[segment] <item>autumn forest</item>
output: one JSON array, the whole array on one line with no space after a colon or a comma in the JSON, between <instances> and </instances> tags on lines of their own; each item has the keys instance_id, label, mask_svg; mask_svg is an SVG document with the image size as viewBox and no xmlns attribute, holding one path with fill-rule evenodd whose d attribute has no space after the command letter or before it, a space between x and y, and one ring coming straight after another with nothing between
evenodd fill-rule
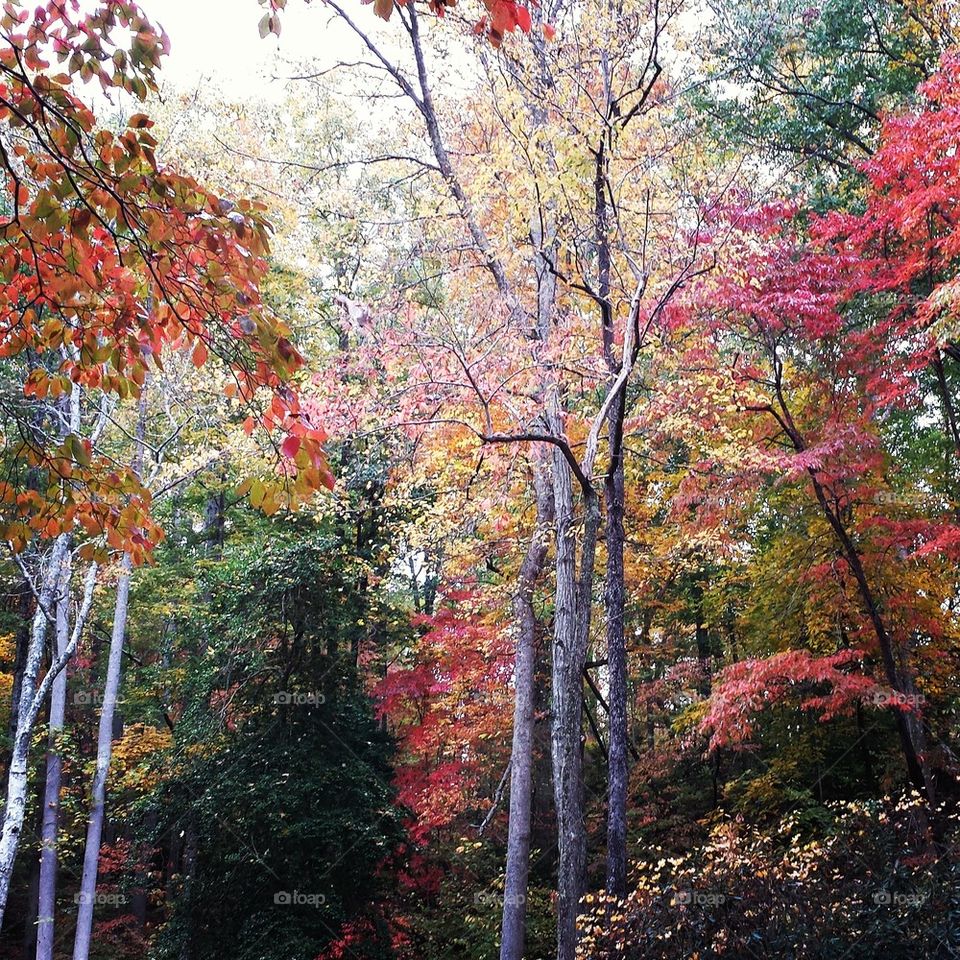
<instances>
[{"instance_id":1,"label":"autumn forest","mask_svg":"<svg viewBox=\"0 0 960 960\"><path fill-rule=\"evenodd\" d=\"M934 960L960 957L960 3L945 0L195 0L4 0L0 27L0 960Z\"/></svg>"}]
</instances>

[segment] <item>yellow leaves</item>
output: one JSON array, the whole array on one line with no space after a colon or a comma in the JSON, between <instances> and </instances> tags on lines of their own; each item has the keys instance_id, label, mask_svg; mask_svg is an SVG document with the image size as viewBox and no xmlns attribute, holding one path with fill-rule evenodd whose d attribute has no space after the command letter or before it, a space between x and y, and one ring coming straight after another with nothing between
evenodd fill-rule
<instances>
[{"instance_id":1,"label":"yellow leaves","mask_svg":"<svg viewBox=\"0 0 960 960\"><path fill-rule=\"evenodd\" d=\"M137 723L125 728L123 735L113 746L113 764L120 774L120 783L125 788L145 792L154 788L161 779L160 773L162 768L158 765L156 755L170 750L173 744L172 735L166 728L159 728L141 723Z\"/></svg>"},{"instance_id":2,"label":"yellow leaves","mask_svg":"<svg viewBox=\"0 0 960 960\"><path fill-rule=\"evenodd\" d=\"M160 728L140 723L136 723L125 728L122 738L113 745L113 758L120 766L127 766L138 763L154 753L168 749L172 746L172 734L165 728Z\"/></svg>"},{"instance_id":3,"label":"yellow leaves","mask_svg":"<svg viewBox=\"0 0 960 960\"><path fill-rule=\"evenodd\" d=\"M16 647L16 637L13 633L0 635L0 663L12 663L15 657Z\"/></svg>"},{"instance_id":4,"label":"yellow leaves","mask_svg":"<svg viewBox=\"0 0 960 960\"><path fill-rule=\"evenodd\" d=\"M0 704L4 708L0 711L0 715L6 716L11 704L13 684L13 673L0 670ZM16 637L12 634L0 635L0 665L12 665L15 659L16 651Z\"/></svg>"}]
</instances>

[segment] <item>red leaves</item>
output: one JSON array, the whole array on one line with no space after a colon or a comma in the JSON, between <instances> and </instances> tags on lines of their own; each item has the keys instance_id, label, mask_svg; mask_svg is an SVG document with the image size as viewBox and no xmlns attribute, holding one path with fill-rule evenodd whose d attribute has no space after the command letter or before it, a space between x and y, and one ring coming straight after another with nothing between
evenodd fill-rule
<instances>
[{"instance_id":1,"label":"red leaves","mask_svg":"<svg viewBox=\"0 0 960 960\"><path fill-rule=\"evenodd\" d=\"M732 664L721 671L709 701L709 708L701 723L702 729L710 735L710 750L726 747L741 748L750 740L756 719L763 712L788 700L799 701L799 708L820 713L820 721L827 721L838 714L851 711L859 702L874 695L878 689L876 682L856 669L862 665L863 652L858 650L843 650L830 656L816 657L806 650L783 652L762 660L752 659Z\"/></svg>"},{"instance_id":2,"label":"red leaves","mask_svg":"<svg viewBox=\"0 0 960 960\"><path fill-rule=\"evenodd\" d=\"M209 354L206 346L202 341L198 341L193 350L191 356L193 364L198 368L203 366L207 361Z\"/></svg>"},{"instance_id":3,"label":"red leaves","mask_svg":"<svg viewBox=\"0 0 960 960\"><path fill-rule=\"evenodd\" d=\"M483 0L489 15L480 20L475 26L474 32L479 35L485 33L489 41L494 47L498 47L506 34L514 32L518 27L524 33L529 33L531 29L531 15L528 7L510 0Z\"/></svg>"},{"instance_id":4,"label":"red leaves","mask_svg":"<svg viewBox=\"0 0 960 960\"><path fill-rule=\"evenodd\" d=\"M403 762L396 775L401 801L417 814L412 830L413 839L423 839L430 831L448 824L472 802L484 760L484 745L499 734L501 711L509 694L510 656L506 638L483 622L475 593L462 594L456 606L443 608L435 616L417 619L426 630L415 651L411 651L411 663L391 669L375 689L379 713L387 717L401 744Z\"/></svg>"}]
</instances>

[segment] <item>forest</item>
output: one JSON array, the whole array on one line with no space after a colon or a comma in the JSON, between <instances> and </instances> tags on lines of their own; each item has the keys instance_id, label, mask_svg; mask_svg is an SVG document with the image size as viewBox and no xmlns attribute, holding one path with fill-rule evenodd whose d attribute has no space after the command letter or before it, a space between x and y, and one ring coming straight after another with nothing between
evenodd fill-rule
<instances>
[{"instance_id":1,"label":"forest","mask_svg":"<svg viewBox=\"0 0 960 960\"><path fill-rule=\"evenodd\" d=\"M960 2L938 0L197 0L3 0L0 32L0 960L938 960L960 954ZM190 83L173 67L191 42L202 74Z\"/></svg>"}]
</instances>

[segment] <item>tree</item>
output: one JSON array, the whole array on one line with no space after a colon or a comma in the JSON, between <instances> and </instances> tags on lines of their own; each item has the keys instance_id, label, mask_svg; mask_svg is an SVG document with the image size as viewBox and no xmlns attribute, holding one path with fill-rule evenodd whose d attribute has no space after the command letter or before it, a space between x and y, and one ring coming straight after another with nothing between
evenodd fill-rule
<instances>
[{"instance_id":1,"label":"tree","mask_svg":"<svg viewBox=\"0 0 960 960\"><path fill-rule=\"evenodd\" d=\"M6 83L0 101L0 118L15 138L0 154L7 177L8 213L3 234L0 324L5 332L2 359L23 364L23 395L41 400L65 396L76 386L122 399L138 395L149 367L162 364L164 351L186 348L198 367L214 352L233 373L232 394L244 403L258 403L257 390L268 391L270 408L256 415L267 427L288 434L281 447L289 465L274 482L252 486L253 497L268 507L313 490L329 479L321 448L323 433L304 420L296 395L285 382L302 361L280 326L261 305L258 286L266 267L266 226L261 210L248 203L221 200L191 180L156 166L148 117L135 113L119 137L97 127L93 113L72 90L76 82L96 78L104 89L123 90L142 100L155 85L155 71L166 44L134 4L113 0L82 17L77 4L49 3L31 13L14 2L5 7L0 23L5 35L0 61ZM26 419L13 419L19 439L11 449L13 468L0 491L2 531L16 553L39 536L54 542L27 656L17 719L17 762L12 765L0 851L0 919L3 911L22 822L27 749L36 715L56 671L35 688L58 572L72 532L79 528L142 563L160 534L149 513L149 496L129 470L121 470L74 432L64 431L52 445L40 442ZM129 50L114 44L115 30L130 32ZM87 558L98 551L93 542L81 547ZM67 72L49 72L54 57ZM49 368L37 356L60 359Z\"/></svg>"},{"instance_id":2,"label":"tree","mask_svg":"<svg viewBox=\"0 0 960 960\"><path fill-rule=\"evenodd\" d=\"M161 761L167 769L144 804L159 810L153 841L174 842L191 810L197 835L192 878L180 885L160 945L160 955L178 956L188 936L197 955L288 956L291 950L318 950L339 937L343 925L367 916L386 924L378 912L390 882L389 862L405 838L391 783L392 742L375 717L354 658L359 619L384 630L379 643L391 642L391 610L366 594L354 574L366 565L328 519L317 524L304 518L284 531L263 522L247 542L227 543L223 558L209 568L201 591L209 597L181 624L183 658L197 635L210 638L206 651L168 669L186 673L171 753ZM219 894L227 882L236 893L227 899Z\"/></svg>"},{"instance_id":3,"label":"tree","mask_svg":"<svg viewBox=\"0 0 960 960\"><path fill-rule=\"evenodd\" d=\"M901 2L827 2L816 5L794 2L731 4L721 0L710 0L711 19L706 28L709 85L694 92L694 104L717 150L732 142L742 155L745 149L774 162L789 178L791 167L800 164L799 183L813 188L821 205L854 198L861 183L860 166L876 149L883 114L909 99L941 52L956 41L950 21L940 6L921 0Z\"/></svg>"}]
</instances>

